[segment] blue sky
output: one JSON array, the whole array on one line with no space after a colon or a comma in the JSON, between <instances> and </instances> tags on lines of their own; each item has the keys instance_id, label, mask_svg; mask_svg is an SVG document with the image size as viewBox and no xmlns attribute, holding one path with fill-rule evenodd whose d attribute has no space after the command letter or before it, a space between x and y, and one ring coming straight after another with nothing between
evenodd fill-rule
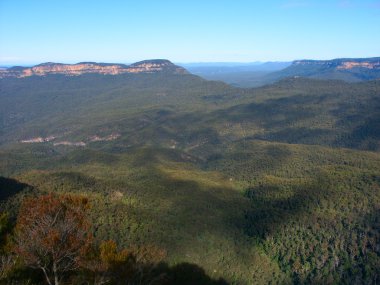
<instances>
[{"instance_id":1,"label":"blue sky","mask_svg":"<svg viewBox=\"0 0 380 285\"><path fill-rule=\"evenodd\" d=\"M242 62L265 61L285 61L308 58L315 59L327 59L341 57L367 57L380 56L380 0L280 0L276 1L232 0L98 0L0 0L0 65L23 64L30 64L50 61L72 63L81 61L132 62L144 59L159 58L166 58L176 62Z\"/></svg>"}]
</instances>

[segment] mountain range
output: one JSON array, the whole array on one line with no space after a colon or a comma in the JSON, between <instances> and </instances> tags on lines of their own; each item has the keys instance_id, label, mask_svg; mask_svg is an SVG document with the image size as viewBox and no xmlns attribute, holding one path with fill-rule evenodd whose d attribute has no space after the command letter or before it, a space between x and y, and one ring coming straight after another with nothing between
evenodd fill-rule
<instances>
[{"instance_id":1,"label":"mountain range","mask_svg":"<svg viewBox=\"0 0 380 285\"><path fill-rule=\"evenodd\" d=\"M94 74L115 75L127 73L150 73L159 72L186 73L186 70L178 66L173 65L169 60L154 59L156 60L146 60L129 65L121 64L106 63L86 62L82 62L75 64L66 64L49 62L40 64L32 67L22 67L18 66L9 68L4 70L0 70L0 78L13 77L19 78L33 76L43 76L53 74L61 74L69 76L75 76L85 74Z\"/></svg>"},{"instance_id":2,"label":"mountain range","mask_svg":"<svg viewBox=\"0 0 380 285\"><path fill-rule=\"evenodd\" d=\"M330 61L297 61L280 71L271 72L274 82L257 88L242 88L219 81L206 80L166 60L149 60L130 65L98 63L80 63L72 65L48 63L31 67L15 67L1 71L0 90L0 211L7 211L11 221L15 221L22 198L45 193L68 193L86 196L92 205L89 216L95 241L114 239L121 247L149 244L164 250L168 264L194 263L213 279L223 278L229 284L376 284L380 265L380 80L375 80L378 69L378 59L343 60ZM331 80L332 74L357 80Z\"/></svg>"},{"instance_id":3,"label":"mountain range","mask_svg":"<svg viewBox=\"0 0 380 285\"><path fill-rule=\"evenodd\" d=\"M350 82L356 82L366 80L371 80L380 78L380 57L373 58L347 59L321 60L298 60L293 62L292 65L284 69L268 76L273 79L295 76L313 78L342 80Z\"/></svg>"},{"instance_id":4,"label":"mountain range","mask_svg":"<svg viewBox=\"0 0 380 285\"><path fill-rule=\"evenodd\" d=\"M193 64L188 66L184 65L191 72L210 80L220 80L238 87L256 87L275 82L288 77L302 77L322 79L332 79L341 80L349 82L357 82L365 80L371 80L380 78L380 58L353 58L326 60L298 60L291 62L274 62L247 64L226 65L224 66L220 63L213 65L211 63L206 66Z\"/></svg>"}]
</instances>

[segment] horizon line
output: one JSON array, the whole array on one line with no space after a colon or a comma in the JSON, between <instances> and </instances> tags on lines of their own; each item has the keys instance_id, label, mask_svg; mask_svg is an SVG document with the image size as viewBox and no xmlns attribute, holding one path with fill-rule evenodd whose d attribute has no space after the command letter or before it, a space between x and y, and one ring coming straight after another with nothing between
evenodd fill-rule
<instances>
[{"instance_id":1,"label":"horizon line","mask_svg":"<svg viewBox=\"0 0 380 285\"><path fill-rule=\"evenodd\" d=\"M167 60L175 64L243 64L241 65L250 64L254 64L277 63L287 63L291 62L304 60L323 61L327 61L343 59L371 59L380 58L380 54L379 56L363 57L341 57L326 59L317 59L307 58L288 60L266 60L244 61L173 61L169 59L163 58L152 58L134 61L94 61L90 60L78 61L69 61L71 60L65 62L61 61L51 61L29 62L25 61L25 62L12 63L0 62L0 67L14 67L18 66L27 67L33 66L46 63L51 63L60 64L73 65L83 63L97 63L102 64L106 63L115 64L131 64L142 61L149 60L156 60L158 59Z\"/></svg>"}]
</instances>

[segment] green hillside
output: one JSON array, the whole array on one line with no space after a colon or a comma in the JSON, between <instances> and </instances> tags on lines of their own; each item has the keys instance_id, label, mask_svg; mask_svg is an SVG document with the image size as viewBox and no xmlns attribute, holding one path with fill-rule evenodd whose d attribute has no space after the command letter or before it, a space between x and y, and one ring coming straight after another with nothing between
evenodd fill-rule
<instances>
[{"instance_id":1,"label":"green hillside","mask_svg":"<svg viewBox=\"0 0 380 285\"><path fill-rule=\"evenodd\" d=\"M20 79L0 79L1 91L0 95L2 124L0 136L0 142L6 144L36 137L56 136L55 141L78 141L89 142L89 138L94 135L105 136L114 133L120 134L121 147L126 146L147 144L174 145L183 149L193 148L206 140L215 143L245 139L261 139L280 142L314 144L372 150L379 149L379 104L380 81L352 83L306 79L300 78L283 80L276 84L254 89L241 89L232 87L220 82L207 81L192 75L148 74L114 76L86 75L75 77L53 76L31 77Z\"/></svg>"},{"instance_id":2,"label":"green hillside","mask_svg":"<svg viewBox=\"0 0 380 285\"><path fill-rule=\"evenodd\" d=\"M179 151L147 147L131 149L123 154L117 154L90 149L59 154L43 150L51 155L41 157L41 153L18 149L17 159L9 151L0 155L2 160L8 162L0 172L5 173L12 168L20 174L12 177L25 184L33 186L33 190L9 197L3 208L13 214L20 197L38 192L81 193L87 195L94 206L92 216L96 239L113 239L124 245L152 243L167 250L169 263L190 262L203 267L209 275L215 278L223 277L232 284L292 283L298 281L312 284L355 279L360 283L373 283L379 264L378 250L379 234L378 216L380 180L380 156L376 153L310 146L282 144L254 141L249 143L228 145L224 155L201 161ZM19 161L23 161L25 169L20 169Z\"/></svg>"},{"instance_id":3,"label":"green hillside","mask_svg":"<svg viewBox=\"0 0 380 285\"><path fill-rule=\"evenodd\" d=\"M223 279L230 284L376 284L380 267L380 143L380 81L372 81L356 83L298 78L283 80L275 84L253 89L239 89L220 82L207 81L190 74L159 74L85 75L70 77L55 75L0 79L0 142L0 210L8 213L13 224L22 198L44 193L74 193L88 196L91 205L90 214L95 241L113 239L122 247L151 244L168 252L165 261L171 266L184 263L197 264L213 280ZM22 278L18 275L10 276L7 283L22 279L23 284L33 284L31 274L23 272ZM20 143L22 139L56 136L44 142ZM84 142L80 145L55 144L62 142Z\"/></svg>"}]
</instances>

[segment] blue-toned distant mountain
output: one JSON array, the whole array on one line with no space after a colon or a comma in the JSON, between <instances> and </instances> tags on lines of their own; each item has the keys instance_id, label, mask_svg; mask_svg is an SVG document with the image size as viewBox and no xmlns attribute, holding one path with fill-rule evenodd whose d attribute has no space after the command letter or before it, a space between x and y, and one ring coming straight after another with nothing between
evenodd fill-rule
<instances>
[{"instance_id":1,"label":"blue-toned distant mountain","mask_svg":"<svg viewBox=\"0 0 380 285\"><path fill-rule=\"evenodd\" d=\"M268 74L284 69L292 64L291 62L259 62L245 63L213 62L208 63L198 63L178 64L186 68L189 72L202 77L208 80L218 80L235 86L244 87L253 87L262 85L267 82L263 81Z\"/></svg>"},{"instance_id":2,"label":"blue-toned distant mountain","mask_svg":"<svg viewBox=\"0 0 380 285\"><path fill-rule=\"evenodd\" d=\"M266 77L266 81L271 82L288 77L304 77L322 79L332 79L341 80L349 82L356 82L376 79L380 78L380 57L373 58L361 58L351 59L347 58L328 60L296 60L288 67L282 70L270 74Z\"/></svg>"},{"instance_id":3,"label":"blue-toned distant mountain","mask_svg":"<svg viewBox=\"0 0 380 285\"><path fill-rule=\"evenodd\" d=\"M220 74L236 73L241 72L271 72L281 70L291 65L292 62L254 62L250 63L228 62L207 62L203 63L190 63L178 64L182 66L192 73L198 75L202 76L203 75L208 76Z\"/></svg>"},{"instance_id":4,"label":"blue-toned distant mountain","mask_svg":"<svg viewBox=\"0 0 380 285\"><path fill-rule=\"evenodd\" d=\"M380 78L380 56L373 58L347 58L328 60L297 60L292 62L270 62L264 63L238 64L234 65L230 64L222 65L219 63L204 65L183 65L186 69L195 74L210 80L219 80L240 87L256 87L275 82L288 77L302 77L320 79L325 79L342 80L348 82L357 82L376 79Z\"/></svg>"}]
</instances>

